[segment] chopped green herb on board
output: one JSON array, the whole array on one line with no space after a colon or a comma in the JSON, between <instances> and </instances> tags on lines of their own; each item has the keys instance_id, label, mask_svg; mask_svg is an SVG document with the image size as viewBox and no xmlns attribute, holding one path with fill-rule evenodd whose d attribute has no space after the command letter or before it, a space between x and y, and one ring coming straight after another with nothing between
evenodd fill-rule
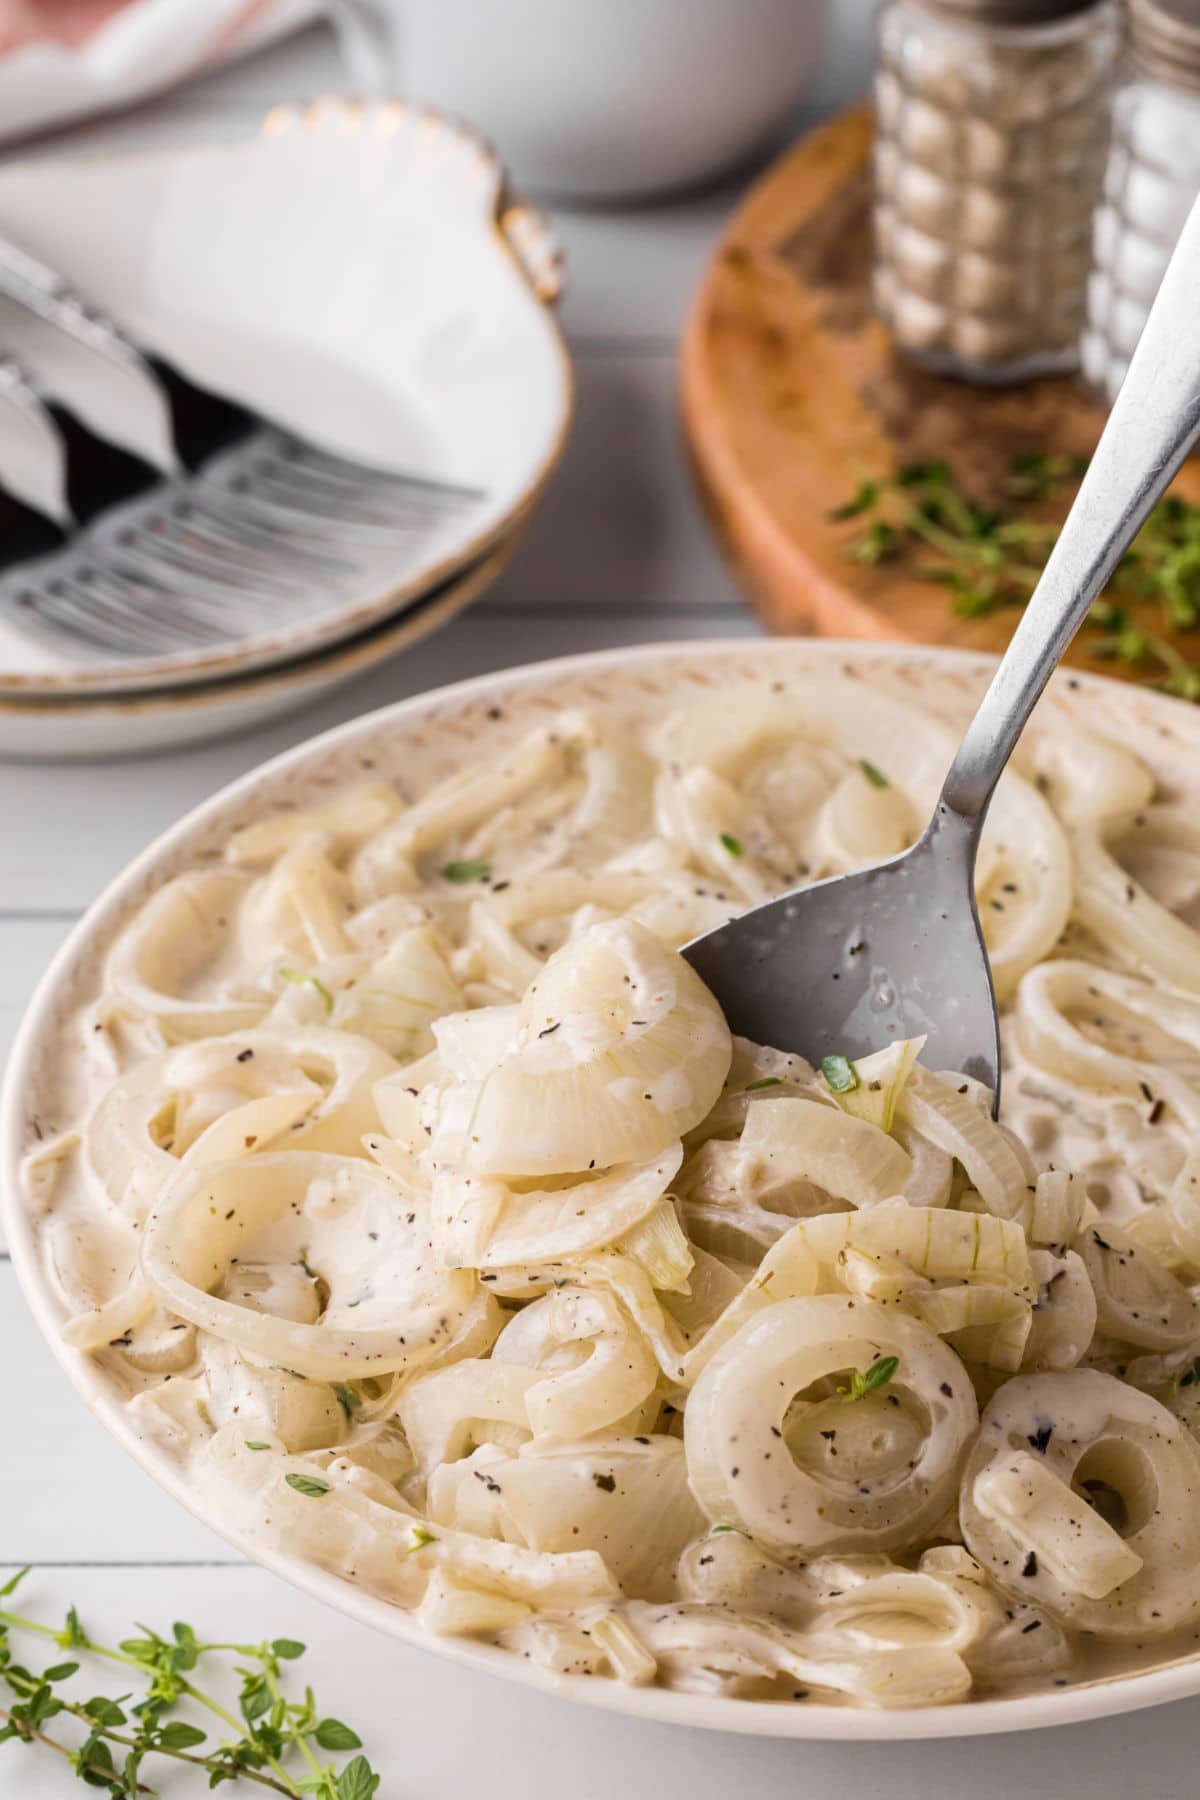
<instances>
[{"instance_id":1,"label":"chopped green herb on board","mask_svg":"<svg viewBox=\"0 0 1200 1800\"><path fill-rule=\"evenodd\" d=\"M949 464L942 460L903 465L892 477L864 479L854 495L827 515L831 521L857 524L842 546L847 559L866 565L894 563L915 579L945 586L951 612L962 618L976 618L1027 603L1058 534L1058 526L1037 511L1079 481L1087 466L1083 458L1032 451L1013 456L995 504L983 504L963 491ZM1200 700L1200 655L1194 664L1162 631L1187 633L1200 627L1200 507L1172 494L1158 504L1118 566L1105 595L1092 606L1084 645L1095 657L1121 663L1164 691L1189 700Z\"/></svg>"}]
</instances>

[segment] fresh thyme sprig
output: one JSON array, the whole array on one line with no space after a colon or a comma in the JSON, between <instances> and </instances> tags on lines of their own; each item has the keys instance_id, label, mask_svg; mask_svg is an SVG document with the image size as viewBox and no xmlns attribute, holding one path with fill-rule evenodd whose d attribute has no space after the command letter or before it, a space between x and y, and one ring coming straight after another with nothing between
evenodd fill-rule
<instances>
[{"instance_id":1,"label":"fresh thyme sprig","mask_svg":"<svg viewBox=\"0 0 1200 1800\"><path fill-rule=\"evenodd\" d=\"M850 1384L848 1388L838 1387L836 1391L843 1403L854 1403L864 1398L867 1394L879 1390L891 1380L899 1368L899 1358L893 1355L876 1359L865 1371L852 1370Z\"/></svg>"},{"instance_id":2,"label":"fresh thyme sprig","mask_svg":"<svg viewBox=\"0 0 1200 1800\"><path fill-rule=\"evenodd\" d=\"M311 1687L299 1702L288 1699L283 1689L283 1667L304 1655L305 1645L286 1638L251 1644L200 1641L191 1625L177 1621L168 1639L140 1625L142 1635L109 1647L90 1638L73 1606L61 1629L0 1609L0 1681L10 1698L0 1709L0 1739L45 1747L62 1759L81 1782L116 1797L154 1794L142 1774L160 1758L191 1765L206 1776L208 1789L239 1781L289 1797L314 1796L318 1800L372 1800L381 1780L362 1753L359 1736L338 1719L320 1716ZM62 1686L82 1668L80 1658L59 1659L37 1673L16 1658L11 1641L13 1631L34 1634L83 1659L101 1659L131 1672L142 1686L139 1698L129 1692L77 1701ZM239 1717L191 1678L203 1659L237 1658ZM210 1746L206 1731L174 1713L185 1703L210 1713L225 1729L220 1742ZM76 1720L78 1743L65 1742L44 1728L57 1717ZM319 1757L316 1751L358 1752L340 1766ZM0 1600L11 1596L28 1571L23 1570L0 1589Z\"/></svg>"},{"instance_id":3,"label":"fresh thyme sprig","mask_svg":"<svg viewBox=\"0 0 1200 1800\"><path fill-rule=\"evenodd\" d=\"M904 465L892 477L864 479L855 495L828 515L835 521L862 520L862 526L845 542L845 555L863 564L904 563L915 578L941 584L949 590L951 608L959 617L974 618L1027 602L1056 538L1058 527L1026 510L1056 500L1084 474L1085 459L1029 451L1011 458L996 505L984 505L962 492L945 460ZM1105 597L1094 605L1088 622L1092 655L1126 664L1169 693L1200 701L1200 670L1167 638L1131 617L1130 602L1154 602L1159 608L1164 629L1187 632L1200 626L1200 507L1173 495L1160 502L1119 565Z\"/></svg>"}]
</instances>

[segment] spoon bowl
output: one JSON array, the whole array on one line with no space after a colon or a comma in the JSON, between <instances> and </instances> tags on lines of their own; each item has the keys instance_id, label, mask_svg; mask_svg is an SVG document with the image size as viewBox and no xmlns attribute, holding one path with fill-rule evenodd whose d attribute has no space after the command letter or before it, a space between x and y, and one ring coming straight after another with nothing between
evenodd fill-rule
<instances>
[{"instance_id":1,"label":"spoon bowl","mask_svg":"<svg viewBox=\"0 0 1200 1800\"><path fill-rule=\"evenodd\" d=\"M683 953L720 1001L732 1031L756 1042L800 1051L815 1064L831 1054L856 1059L897 1040L927 1035L923 1058L928 1067L964 1072L999 1094L998 1024L990 969L971 883L975 848L960 819L943 808L920 840L898 858L791 892L755 907L686 947Z\"/></svg>"}]
</instances>

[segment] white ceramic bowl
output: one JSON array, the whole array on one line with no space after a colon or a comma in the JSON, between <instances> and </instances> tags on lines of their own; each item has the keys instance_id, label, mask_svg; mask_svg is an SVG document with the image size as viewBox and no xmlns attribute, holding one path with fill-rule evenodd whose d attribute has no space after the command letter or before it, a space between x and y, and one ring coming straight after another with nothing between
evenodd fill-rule
<instances>
[{"instance_id":1,"label":"white ceramic bowl","mask_svg":"<svg viewBox=\"0 0 1200 1800\"><path fill-rule=\"evenodd\" d=\"M788 1706L625 1687L606 1679L553 1678L523 1659L479 1643L427 1636L403 1611L283 1550L267 1552L205 1507L167 1456L135 1436L104 1376L91 1360L61 1342L62 1310L40 1264L37 1221L23 1204L18 1165L34 1138L33 1118L56 1124L52 1099L66 1025L75 1008L94 993L101 960L114 936L160 883L223 845L235 828L272 811L306 804L353 778L365 755L381 777L401 768L409 791L417 791L493 744L506 744L559 707L605 705L635 720L661 716L663 709L704 694L768 688L782 677L844 666L881 688L906 695L937 716L962 723L993 665L984 657L937 649L797 640L729 641L654 646L558 660L472 680L377 711L301 746L238 781L188 816L139 857L93 906L59 952L33 1000L11 1056L0 1111L0 1185L5 1229L21 1284L48 1342L87 1404L138 1462L181 1502L242 1551L311 1594L394 1637L469 1666L619 1712L677 1723L782 1737L860 1740L954 1736L1049 1726L1100 1717L1200 1693L1200 1656L1179 1658L1139 1671L1028 1696L898 1712L853 1710L821 1705ZM1125 741L1177 790L1189 775L1200 791L1200 711L1115 682L1073 675L1055 678L1042 712L1083 723Z\"/></svg>"},{"instance_id":2,"label":"white ceramic bowl","mask_svg":"<svg viewBox=\"0 0 1200 1800\"><path fill-rule=\"evenodd\" d=\"M476 132L420 107L334 99L274 108L257 127L204 144L11 163L0 169L0 230L119 321L135 341L307 441L360 463L425 482L471 490L471 504L428 521L359 591L315 590L310 602L203 649L133 659L51 653L0 614L0 694L10 698L65 697L222 680L322 650L377 625L475 561L528 515L565 446L573 399L572 366L552 306L561 285L560 254L542 215L514 201L501 163ZM4 309L3 339L99 429L154 460L156 396L137 378L118 376L21 313ZM12 466L35 488L39 470L28 442Z\"/></svg>"},{"instance_id":3,"label":"white ceramic bowl","mask_svg":"<svg viewBox=\"0 0 1200 1800\"><path fill-rule=\"evenodd\" d=\"M712 177L748 156L785 122L817 64L823 32L826 0L585 0L369 0L392 36L390 79L394 87L472 119L493 139L518 182L529 189L590 199L658 195Z\"/></svg>"}]
</instances>

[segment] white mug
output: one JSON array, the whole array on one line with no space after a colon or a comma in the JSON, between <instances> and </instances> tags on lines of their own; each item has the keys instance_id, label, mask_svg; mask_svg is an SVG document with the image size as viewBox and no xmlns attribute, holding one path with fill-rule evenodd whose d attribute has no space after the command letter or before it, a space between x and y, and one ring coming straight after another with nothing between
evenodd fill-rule
<instances>
[{"instance_id":1,"label":"white mug","mask_svg":"<svg viewBox=\"0 0 1200 1800\"><path fill-rule=\"evenodd\" d=\"M712 177L748 155L783 123L816 66L823 30L825 0L367 0L388 38L388 81L394 91L457 115L490 138L520 188L593 199L656 195Z\"/></svg>"}]
</instances>

